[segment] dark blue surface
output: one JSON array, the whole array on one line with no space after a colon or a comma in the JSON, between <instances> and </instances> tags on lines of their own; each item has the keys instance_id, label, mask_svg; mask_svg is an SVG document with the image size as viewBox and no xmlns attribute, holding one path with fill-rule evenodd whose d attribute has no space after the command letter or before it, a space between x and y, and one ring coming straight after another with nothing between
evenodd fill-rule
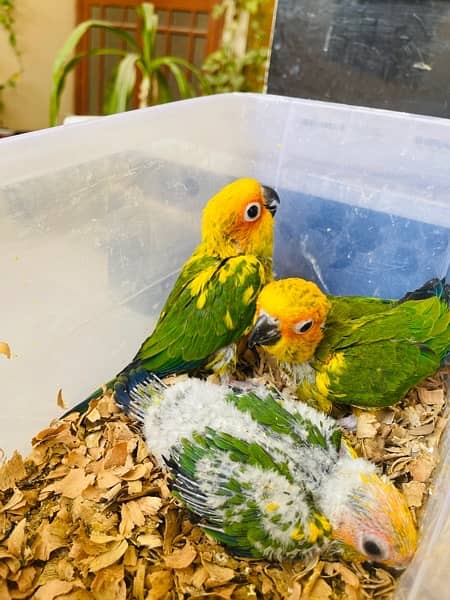
<instances>
[{"instance_id":1,"label":"dark blue surface","mask_svg":"<svg viewBox=\"0 0 450 600\"><path fill-rule=\"evenodd\" d=\"M285 190L278 190L282 201L277 218L275 253L275 269L277 277L300 276L316 281L326 291L334 294L357 295L371 295L394 298L402 296L406 291L419 286L431 277L446 275L449 269L450 253L450 229L316 197L303 195Z\"/></svg>"},{"instance_id":2,"label":"dark blue surface","mask_svg":"<svg viewBox=\"0 0 450 600\"><path fill-rule=\"evenodd\" d=\"M111 160L102 159L96 163L97 177L92 177L93 164L58 172L49 177L33 179L24 184L9 186L4 193L13 220L21 223L24 236L34 235L39 238L67 230L67 210L71 210L70 230L66 238L79 236L79 227L86 222L90 223L90 233L85 242L102 248L106 254L108 281L119 302L126 301L133 311L149 314L157 310L171 289L177 272L200 240L201 209L208 198L236 175L216 175L199 169L194 171L182 165L162 164L139 153L115 157L117 178L111 172ZM328 293L349 295L370 295L395 298L423 284L427 279L447 275L450 264L450 229L280 188L272 180L262 182L277 188L281 201L275 220L275 273L277 277L300 276L316 281ZM64 195L63 185L82 186L79 192ZM161 231L161 215L169 207L167 227ZM164 289L164 298L154 298L156 281L158 290ZM182 215L177 223L168 222L178 214Z\"/></svg>"}]
</instances>

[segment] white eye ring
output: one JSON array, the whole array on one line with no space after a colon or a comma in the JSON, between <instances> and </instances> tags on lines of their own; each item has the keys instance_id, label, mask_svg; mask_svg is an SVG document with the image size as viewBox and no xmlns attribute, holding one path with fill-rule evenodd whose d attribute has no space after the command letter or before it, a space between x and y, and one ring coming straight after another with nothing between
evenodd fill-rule
<instances>
[{"instance_id":1,"label":"white eye ring","mask_svg":"<svg viewBox=\"0 0 450 600\"><path fill-rule=\"evenodd\" d=\"M256 220L260 217L261 213L261 205L257 202L250 202L246 207L244 213L244 220L248 222L251 222Z\"/></svg>"},{"instance_id":2,"label":"white eye ring","mask_svg":"<svg viewBox=\"0 0 450 600\"><path fill-rule=\"evenodd\" d=\"M314 323L314 319L306 319L308 320L304 320L300 321L293 326L293 331L297 334L303 334L310 330Z\"/></svg>"},{"instance_id":3,"label":"white eye ring","mask_svg":"<svg viewBox=\"0 0 450 600\"><path fill-rule=\"evenodd\" d=\"M389 553L385 543L375 535L363 534L360 542L361 544L361 550L364 555L368 557L368 559L375 562L380 561L387 559Z\"/></svg>"}]
</instances>

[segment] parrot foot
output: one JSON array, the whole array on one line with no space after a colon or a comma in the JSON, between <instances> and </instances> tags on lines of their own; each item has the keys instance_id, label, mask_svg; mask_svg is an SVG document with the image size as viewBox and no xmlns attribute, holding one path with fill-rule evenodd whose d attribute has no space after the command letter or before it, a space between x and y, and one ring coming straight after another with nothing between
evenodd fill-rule
<instances>
[{"instance_id":1,"label":"parrot foot","mask_svg":"<svg viewBox=\"0 0 450 600\"><path fill-rule=\"evenodd\" d=\"M258 386L254 382L248 381L242 381L232 378L228 376L223 376L223 380L221 377L221 383L231 388L238 389L245 391L250 391L255 390Z\"/></svg>"},{"instance_id":2,"label":"parrot foot","mask_svg":"<svg viewBox=\"0 0 450 600\"><path fill-rule=\"evenodd\" d=\"M351 414L344 417L341 417L338 421L339 426L344 429L351 432L355 433L357 429L357 420L355 414Z\"/></svg>"}]
</instances>

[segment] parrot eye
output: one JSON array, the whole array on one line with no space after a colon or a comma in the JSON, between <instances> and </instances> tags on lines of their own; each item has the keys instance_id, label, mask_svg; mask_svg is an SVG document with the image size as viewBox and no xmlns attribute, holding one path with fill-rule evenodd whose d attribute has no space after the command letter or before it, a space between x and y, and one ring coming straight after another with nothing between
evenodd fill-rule
<instances>
[{"instance_id":1,"label":"parrot eye","mask_svg":"<svg viewBox=\"0 0 450 600\"><path fill-rule=\"evenodd\" d=\"M261 206L260 204L256 202L252 202L247 205L244 212L244 220L250 222L254 221L259 218L259 217L261 213Z\"/></svg>"},{"instance_id":2,"label":"parrot eye","mask_svg":"<svg viewBox=\"0 0 450 600\"><path fill-rule=\"evenodd\" d=\"M362 548L363 552L370 560L377 561L384 560L388 554L384 545L379 539L372 537L364 536L362 543Z\"/></svg>"},{"instance_id":3,"label":"parrot eye","mask_svg":"<svg viewBox=\"0 0 450 600\"><path fill-rule=\"evenodd\" d=\"M310 330L314 323L314 319L310 319L306 320L300 321L294 325L293 329L295 333L299 334L303 334Z\"/></svg>"}]
</instances>

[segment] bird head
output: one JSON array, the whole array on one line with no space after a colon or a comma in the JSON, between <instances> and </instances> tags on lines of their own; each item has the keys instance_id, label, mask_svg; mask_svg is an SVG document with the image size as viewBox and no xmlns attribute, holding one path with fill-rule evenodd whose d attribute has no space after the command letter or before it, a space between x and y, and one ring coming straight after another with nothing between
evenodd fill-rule
<instances>
[{"instance_id":1,"label":"bird head","mask_svg":"<svg viewBox=\"0 0 450 600\"><path fill-rule=\"evenodd\" d=\"M202 244L206 246L207 254L217 254L224 258L230 256L242 254L249 254L263 258L271 258L273 249L273 218L276 212L280 201L277 193L271 188L261 185L257 180L250 178L241 178L227 185L211 198L203 210L202 229Z\"/></svg>"},{"instance_id":2,"label":"bird head","mask_svg":"<svg viewBox=\"0 0 450 600\"><path fill-rule=\"evenodd\" d=\"M323 338L323 328L330 308L330 304L326 296L315 283L298 278L288 278L271 282L264 287L258 298L254 325L249 337L249 347L259 345L279 360L288 363L302 363L309 360L313 356L317 346Z\"/></svg>"},{"instance_id":3,"label":"bird head","mask_svg":"<svg viewBox=\"0 0 450 600\"><path fill-rule=\"evenodd\" d=\"M397 568L405 568L413 557L417 544L417 531L404 496L388 479L377 474L374 466L364 459L347 457L341 460L334 476L327 481L324 493L324 505L331 506L331 513L326 512L333 529L332 536L339 546L344 558L351 560L370 561Z\"/></svg>"}]
</instances>

